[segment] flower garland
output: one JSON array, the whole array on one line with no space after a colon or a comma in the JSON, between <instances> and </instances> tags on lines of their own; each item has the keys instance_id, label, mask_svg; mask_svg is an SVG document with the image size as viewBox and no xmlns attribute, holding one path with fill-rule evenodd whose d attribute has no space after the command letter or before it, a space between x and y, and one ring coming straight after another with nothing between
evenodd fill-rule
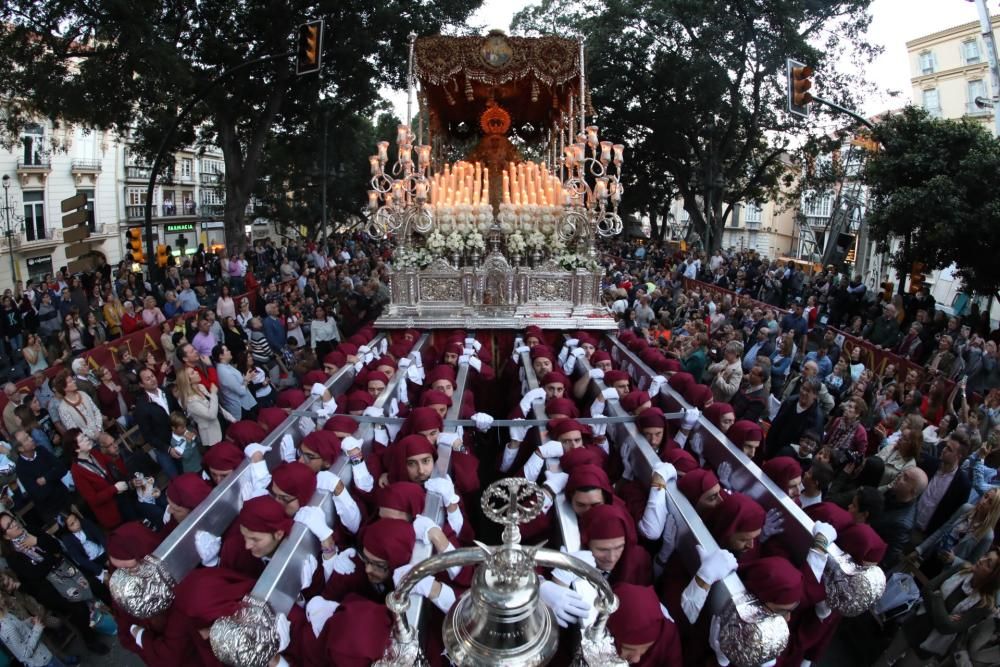
<instances>
[{"instance_id":1,"label":"flower garland","mask_svg":"<svg viewBox=\"0 0 1000 667\"><path fill-rule=\"evenodd\" d=\"M439 230L434 230L427 238L426 245L427 249L436 257L443 257L446 253L448 246L445 236Z\"/></svg>"},{"instance_id":2,"label":"flower garland","mask_svg":"<svg viewBox=\"0 0 1000 667\"><path fill-rule=\"evenodd\" d=\"M574 271L581 268L590 271L596 271L598 268L598 263L595 259L588 256L577 253L565 253L558 255L555 259L563 270Z\"/></svg>"}]
</instances>

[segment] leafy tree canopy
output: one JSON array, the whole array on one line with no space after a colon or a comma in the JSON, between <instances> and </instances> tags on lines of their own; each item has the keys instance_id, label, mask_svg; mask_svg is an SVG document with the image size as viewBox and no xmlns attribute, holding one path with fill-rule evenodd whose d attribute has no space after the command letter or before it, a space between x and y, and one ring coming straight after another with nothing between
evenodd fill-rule
<instances>
[{"instance_id":1,"label":"leafy tree canopy","mask_svg":"<svg viewBox=\"0 0 1000 667\"><path fill-rule=\"evenodd\" d=\"M774 194L780 183L792 135L804 133L811 126L785 114L785 58L792 57L815 66L823 95L849 107L867 89L857 77L836 69L833 63L850 62L856 72L879 51L863 37L870 20L867 0L599 0L571 3L545 0L539 6L526 9L515 18L515 27L532 32L570 31L585 36L592 107L603 133L628 146L624 206L662 222L674 196L681 196L694 228L714 248L721 244L722 229L737 203L762 199Z\"/></svg>"},{"instance_id":2,"label":"leafy tree canopy","mask_svg":"<svg viewBox=\"0 0 1000 667\"><path fill-rule=\"evenodd\" d=\"M899 275L909 273L913 261L923 262L928 269L943 269L954 263L967 291L984 295L995 295L1000 288L1000 195L996 186L1000 179L1000 142L979 122L971 119L949 120L933 119L922 109L910 106L877 124L873 134L884 147L867 161L865 179L870 188L871 202L866 219L879 251L891 254L891 263Z\"/></svg>"},{"instance_id":3,"label":"leafy tree canopy","mask_svg":"<svg viewBox=\"0 0 1000 667\"><path fill-rule=\"evenodd\" d=\"M324 91L339 118L374 113L382 86L403 86L409 33L435 34L444 26L463 22L480 0L389 0L373 3L360 0L281 1L257 0L152 0L65 2L58 0L9 0L0 7L0 65L7 102L0 134L10 144L23 124L40 115L56 121L131 132L139 154L152 155L178 111L220 73L250 59L293 51L297 24L313 18L326 18L323 75L295 77L293 57L283 57L242 70L211 91L182 127L171 148L193 143L196 138L219 147L225 156L226 230L230 242L242 243L244 210L258 179L265 146L274 134L301 134ZM363 191L358 191L359 207L363 202ZM366 151L355 158L364 163Z\"/></svg>"}]
</instances>

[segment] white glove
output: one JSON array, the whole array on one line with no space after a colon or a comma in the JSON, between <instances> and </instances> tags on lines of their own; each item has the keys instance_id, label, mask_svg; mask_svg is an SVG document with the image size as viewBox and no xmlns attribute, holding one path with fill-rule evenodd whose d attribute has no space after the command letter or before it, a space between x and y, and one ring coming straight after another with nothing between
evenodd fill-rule
<instances>
[{"instance_id":1,"label":"white glove","mask_svg":"<svg viewBox=\"0 0 1000 667\"><path fill-rule=\"evenodd\" d=\"M826 539L827 545L834 543L837 538L837 531L831 524L820 521L814 522L811 533L815 539L821 535Z\"/></svg>"},{"instance_id":2,"label":"white glove","mask_svg":"<svg viewBox=\"0 0 1000 667\"><path fill-rule=\"evenodd\" d=\"M357 361L353 366L354 371L356 375L360 373L364 366L365 362L363 358Z\"/></svg>"},{"instance_id":3,"label":"white glove","mask_svg":"<svg viewBox=\"0 0 1000 667\"><path fill-rule=\"evenodd\" d=\"M480 372L482 368L482 361L477 357L473 356L468 358L469 366L478 372Z\"/></svg>"},{"instance_id":4,"label":"white glove","mask_svg":"<svg viewBox=\"0 0 1000 667\"><path fill-rule=\"evenodd\" d=\"M314 383L309 391L312 396L322 396L326 391L326 386L322 383Z\"/></svg>"},{"instance_id":5,"label":"white glove","mask_svg":"<svg viewBox=\"0 0 1000 667\"><path fill-rule=\"evenodd\" d=\"M470 355L466 355L464 354L460 356L459 356L457 360L457 363L459 366L463 364L468 364L470 360Z\"/></svg>"},{"instance_id":6,"label":"white glove","mask_svg":"<svg viewBox=\"0 0 1000 667\"><path fill-rule=\"evenodd\" d=\"M282 461L287 462L291 462L296 460L296 450L294 440L290 434L285 434L280 441L280 453Z\"/></svg>"},{"instance_id":7,"label":"white glove","mask_svg":"<svg viewBox=\"0 0 1000 667\"><path fill-rule=\"evenodd\" d=\"M474 348L474 350L478 352L482 347L482 343L477 340L473 338L466 338L464 341L465 348Z\"/></svg>"},{"instance_id":8,"label":"white glove","mask_svg":"<svg viewBox=\"0 0 1000 667\"><path fill-rule=\"evenodd\" d=\"M317 489L332 493L340 481L339 477L326 469L317 473L316 477Z\"/></svg>"},{"instance_id":9,"label":"white glove","mask_svg":"<svg viewBox=\"0 0 1000 667\"><path fill-rule=\"evenodd\" d=\"M524 395L519 404L522 413L526 416L530 414L530 411L535 400L544 400L546 395L544 388L537 388L529 391Z\"/></svg>"},{"instance_id":10,"label":"white glove","mask_svg":"<svg viewBox=\"0 0 1000 667\"><path fill-rule=\"evenodd\" d=\"M542 581L539 586L539 594L543 601L553 612L559 625L565 627L578 623L580 619L586 618L591 608L577 592L550 581Z\"/></svg>"},{"instance_id":11,"label":"white glove","mask_svg":"<svg viewBox=\"0 0 1000 667\"><path fill-rule=\"evenodd\" d=\"M412 524L417 540L425 544L430 544L429 531L437 527L437 524L429 517L422 515L417 515Z\"/></svg>"},{"instance_id":12,"label":"white glove","mask_svg":"<svg viewBox=\"0 0 1000 667\"><path fill-rule=\"evenodd\" d=\"M312 532L321 542L329 538L332 534L332 529L327 525L326 520L321 509L314 506L307 506L299 508L294 517L295 522L302 524Z\"/></svg>"},{"instance_id":13,"label":"white glove","mask_svg":"<svg viewBox=\"0 0 1000 667\"><path fill-rule=\"evenodd\" d=\"M530 353L530 349L527 345L522 345L515 348L516 355L520 355L524 353Z\"/></svg>"},{"instance_id":14,"label":"white glove","mask_svg":"<svg viewBox=\"0 0 1000 667\"><path fill-rule=\"evenodd\" d=\"M653 468L653 473L660 476L663 481L668 484L672 481L676 481L678 474L674 465L666 462L657 462Z\"/></svg>"},{"instance_id":15,"label":"white glove","mask_svg":"<svg viewBox=\"0 0 1000 667\"><path fill-rule=\"evenodd\" d=\"M562 367L563 373L567 376L572 376L575 368L576 360L576 356L570 356L562 363Z\"/></svg>"},{"instance_id":16,"label":"white glove","mask_svg":"<svg viewBox=\"0 0 1000 667\"><path fill-rule=\"evenodd\" d=\"M406 370L410 366L412 362L409 358L404 357L398 361L397 367L399 371Z\"/></svg>"},{"instance_id":17,"label":"white glove","mask_svg":"<svg viewBox=\"0 0 1000 667\"><path fill-rule=\"evenodd\" d=\"M539 454L544 458L549 459L557 459L563 456L564 452L562 444L556 441L550 440L541 445L538 449Z\"/></svg>"},{"instance_id":18,"label":"white glove","mask_svg":"<svg viewBox=\"0 0 1000 667\"><path fill-rule=\"evenodd\" d=\"M569 477L568 473L557 471L546 471L546 480L543 485L547 486L556 495L563 492L568 482Z\"/></svg>"},{"instance_id":19,"label":"white glove","mask_svg":"<svg viewBox=\"0 0 1000 667\"><path fill-rule=\"evenodd\" d=\"M406 376L408 380L419 386L423 384L423 376L418 366L410 366L406 371Z\"/></svg>"},{"instance_id":20,"label":"white glove","mask_svg":"<svg viewBox=\"0 0 1000 667\"><path fill-rule=\"evenodd\" d=\"M572 585L580 576L570 571L557 568L552 570L552 577L567 586ZM596 562L592 553L588 550L580 550L568 553L568 555L575 557L585 562L592 567L596 567ZM566 552L566 548L562 546L561 551Z\"/></svg>"},{"instance_id":21,"label":"white glove","mask_svg":"<svg viewBox=\"0 0 1000 667\"><path fill-rule=\"evenodd\" d=\"M532 427L529 426L510 426L509 429L510 437L512 441L522 442L526 439L528 430Z\"/></svg>"},{"instance_id":22,"label":"white glove","mask_svg":"<svg viewBox=\"0 0 1000 667\"><path fill-rule=\"evenodd\" d=\"M570 338L565 341L565 345L570 348L576 348L579 344L579 340L575 338Z\"/></svg>"},{"instance_id":23,"label":"white glove","mask_svg":"<svg viewBox=\"0 0 1000 667\"><path fill-rule=\"evenodd\" d=\"M592 404L590 409L590 413L592 417L596 417L601 416L604 414L606 406L606 401L601 399L604 397L598 397ZM611 391L616 391L612 389Z\"/></svg>"},{"instance_id":24,"label":"white glove","mask_svg":"<svg viewBox=\"0 0 1000 667\"><path fill-rule=\"evenodd\" d=\"M316 427L316 423L309 417L304 416L299 418L298 426L299 430L303 437L308 435L315 431ZM324 410L322 407L317 413L318 417L322 418L318 413Z\"/></svg>"},{"instance_id":25,"label":"white glove","mask_svg":"<svg viewBox=\"0 0 1000 667\"><path fill-rule=\"evenodd\" d=\"M589 378L596 380L603 380L604 376L604 371L599 368L592 368L589 372Z\"/></svg>"},{"instance_id":26,"label":"white glove","mask_svg":"<svg viewBox=\"0 0 1000 667\"><path fill-rule=\"evenodd\" d=\"M767 511L766 516L761 535L761 543L773 536L784 532L784 518L781 512L774 508Z\"/></svg>"},{"instance_id":27,"label":"white glove","mask_svg":"<svg viewBox=\"0 0 1000 667\"><path fill-rule=\"evenodd\" d=\"M279 640L278 654L287 649L290 644L290 622L286 615L280 612L276 617L275 622L275 627Z\"/></svg>"},{"instance_id":28,"label":"white glove","mask_svg":"<svg viewBox=\"0 0 1000 667\"><path fill-rule=\"evenodd\" d=\"M655 375L652 379L648 392L651 398L657 396L662 389L667 383L667 379L661 375Z\"/></svg>"},{"instance_id":29,"label":"white glove","mask_svg":"<svg viewBox=\"0 0 1000 667\"><path fill-rule=\"evenodd\" d=\"M303 590L309 587L311 584L315 573L318 568L318 563L316 557L309 553L304 560L300 572L300 579L301 587Z\"/></svg>"},{"instance_id":30,"label":"white glove","mask_svg":"<svg viewBox=\"0 0 1000 667\"><path fill-rule=\"evenodd\" d=\"M338 553L333 559L334 563L333 566L334 572L343 575L348 575L353 574L356 568L353 558L356 554L355 548L350 548Z\"/></svg>"},{"instance_id":31,"label":"white glove","mask_svg":"<svg viewBox=\"0 0 1000 667\"><path fill-rule=\"evenodd\" d=\"M619 400L619 394L617 390L613 387L609 387L602 390L601 395L605 401L610 400Z\"/></svg>"},{"instance_id":32,"label":"white glove","mask_svg":"<svg viewBox=\"0 0 1000 667\"><path fill-rule=\"evenodd\" d=\"M402 580L414 566L414 563L407 563L397 567L393 572L393 576L394 588L398 589Z\"/></svg>"},{"instance_id":33,"label":"white glove","mask_svg":"<svg viewBox=\"0 0 1000 667\"><path fill-rule=\"evenodd\" d=\"M460 499L455 492L454 485L452 481L447 477L435 477L429 479L424 483L424 487L427 492L432 493L442 498L446 506L458 503Z\"/></svg>"},{"instance_id":34,"label":"white glove","mask_svg":"<svg viewBox=\"0 0 1000 667\"><path fill-rule=\"evenodd\" d=\"M272 448L269 446L265 446L259 443L251 443L244 448L245 458L250 459L257 453L265 453L270 452Z\"/></svg>"},{"instance_id":35,"label":"white glove","mask_svg":"<svg viewBox=\"0 0 1000 667\"><path fill-rule=\"evenodd\" d=\"M309 622L316 637L318 638L327 621L335 612L339 606L338 602L328 600L317 595L312 598L306 605L306 615Z\"/></svg>"},{"instance_id":36,"label":"white glove","mask_svg":"<svg viewBox=\"0 0 1000 667\"><path fill-rule=\"evenodd\" d=\"M475 354L476 350L470 346L466 345L463 349L462 356L473 357Z\"/></svg>"},{"instance_id":37,"label":"white glove","mask_svg":"<svg viewBox=\"0 0 1000 667\"><path fill-rule=\"evenodd\" d=\"M460 440L460 434L453 432L439 432L437 440L438 444L453 448L456 443Z\"/></svg>"},{"instance_id":38,"label":"white glove","mask_svg":"<svg viewBox=\"0 0 1000 667\"><path fill-rule=\"evenodd\" d=\"M414 351L410 353L410 357L417 368L422 368L423 364L422 360L422 356L419 351Z\"/></svg>"},{"instance_id":39,"label":"white glove","mask_svg":"<svg viewBox=\"0 0 1000 667\"><path fill-rule=\"evenodd\" d=\"M688 430L694 427L698 423L702 413L696 408L689 408L684 411L684 416L682 420L682 429Z\"/></svg>"},{"instance_id":40,"label":"white glove","mask_svg":"<svg viewBox=\"0 0 1000 667\"><path fill-rule=\"evenodd\" d=\"M571 356L576 359L583 359L586 355L586 351L581 348L574 348L571 353Z\"/></svg>"},{"instance_id":41,"label":"white glove","mask_svg":"<svg viewBox=\"0 0 1000 667\"><path fill-rule=\"evenodd\" d=\"M384 417L384 409L376 406L372 406L364 409L363 416L370 417Z\"/></svg>"},{"instance_id":42,"label":"white glove","mask_svg":"<svg viewBox=\"0 0 1000 667\"><path fill-rule=\"evenodd\" d=\"M488 414L480 412L477 412L470 417L475 423L476 429L481 432L489 430L494 420L492 416Z\"/></svg>"},{"instance_id":43,"label":"white glove","mask_svg":"<svg viewBox=\"0 0 1000 667\"><path fill-rule=\"evenodd\" d=\"M195 535L196 550L204 566L212 567L218 564L222 541L220 537L211 534L203 530L198 530Z\"/></svg>"},{"instance_id":44,"label":"white glove","mask_svg":"<svg viewBox=\"0 0 1000 667\"><path fill-rule=\"evenodd\" d=\"M373 440L380 445L384 447L388 446L390 438L389 439L389 434L386 429L382 428L374 428L373 431Z\"/></svg>"},{"instance_id":45,"label":"white glove","mask_svg":"<svg viewBox=\"0 0 1000 667\"><path fill-rule=\"evenodd\" d=\"M719 549L707 554L705 548L698 543L696 547L700 561L700 565L696 575L707 584L711 585L723 579L737 570L737 562L735 556L727 550Z\"/></svg>"},{"instance_id":46,"label":"white glove","mask_svg":"<svg viewBox=\"0 0 1000 667\"><path fill-rule=\"evenodd\" d=\"M716 659L720 667L728 667L730 661L721 650L720 641L720 636L721 622L718 615L713 615L710 627L710 635L709 640L710 646L716 654Z\"/></svg>"},{"instance_id":47,"label":"white glove","mask_svg":"<svg viewBox=\"0 0 1000 667\"><path fill-rule=\"evenodd\" d=\"M356 449L361 449L363 445L363 441L352 436L346 436L341 442L341 448L343 453L349 456L349 452Z\"/></svg>"},{"instance_id":48,"label":"white glove","mask_svg":"<svg viewBox=\"0 0 1000 667\"><path fill-rule=\"evenodd\" d=\"M731 479L733 471L733 466L728 461L724 461L719 464L716 473L722 487L728 490L732 490ZM699 443L701 442L699 438Z\"/></svg>"}]
</instances>

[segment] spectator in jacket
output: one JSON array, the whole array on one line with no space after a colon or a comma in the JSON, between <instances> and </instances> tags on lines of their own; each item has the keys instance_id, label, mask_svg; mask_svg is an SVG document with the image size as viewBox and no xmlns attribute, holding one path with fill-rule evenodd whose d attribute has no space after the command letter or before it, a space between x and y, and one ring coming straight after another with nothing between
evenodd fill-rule
<instances>
[{"instance_id":1,"label":"spectator in jacket","mask_svg":"<svg viewBox=\"0 0 1000 667\"><path fill-rule=\"evenodd\" d=\"M954 431L948 437L938 459L926 458L919 464L929 478L927 490L921 497L916 513L915 526L924 535L931 534L947 521L968 499L971 489L971 481L966 470L961 469L961 464L968 452L969 441L963 432Z\"/></svg>"},{"instance_id":2,"label":"spectator in jacket","mask_svg":"<svg viewBox=\"0 0 1000 667\"><path fill-rule=\"evenodd\" d=\"M798 442L805 431L822 432L822 418L817 400L819 389L822 385L817 378L809 378L801 383L798 395L790 397L783 402L768 431L766 443L766 451L769 458L777 455L780 450Z\"/></svg>"},{"instance_id":3,"label":"spectator in jacket","mask_svg":"<svg viewBox=\"0 0 1000 667\"><path fill-rule=\"evenodd\" d=\"M682 362L683 370L694 377L696 382L700 382L705 372L708 361L707 353L708 337L706 334L700 332L694 336L695 348Z\"/></svg>"},{"instance_id":4,"label":"spectator in jacket","mask_svg":"<svg viewBox=\"0 0 1000 667\"><path fill-rule=\"evenodd\" d=\"M755 342L747 350L743 356L742 365L744 372L749 372L756 361L758 356L765 356L770 358L774 351L774 346L771 340L770 333L767 327L761 327L757 329Z\"/></svg>"},{"instance_id":5,"label":"spectator in jacket","mask_svg":"<svg viewBox=\"0 0 1000 667\"><path fill-rule=\"evenodd\" d=\"M106 549L106 539L104 534L97 525L82 516L74 510L60 515L62 526L56 534L70 560L82 571L89 576L99 580L106 581L108 563Z\"/></svg>"},{"instance_id":6,"label":"spectator in jacket","mask_svg":"<svg viewBox=\"0 0 1000 667\"><path fill-rule=\"evenodd\" d=\"M975 504L965 504L944 524L922 542L910 556L915 560L923 559L926 566L921 568L927 576L935 576L943 569L958 565L969 565L987 553L994 540L996 523L1000 516L1000 489L992 489Z\"/></svg>"},{"instance_id":7,"label":"spectator in jacket","mask_svg":"<svg viewBox=\"0 0 1000 667\"><path fill-rule=\"evenodd\" d=\"M891 304L886 304L880 317L876 318L865 327L861 336L877 347L890 349L895 348L899 334L899 323L896 316L896 308Z\"/></svg>"},{"instance_id":8,"label":"spectator in jacket","mask_svg":"<svg viewBox=\"0 0 1000 667\"><path fill-rule=\"evenodd\" d=\"M266 315L263 321L263 331L272 350L276 353L280 354L287 343L287 336L285 326L279 318L279 308L277 304L272 302L267 304L265 309Z\"/></svg>"},{"instance_id":9,"label":"spectator in jacket","mask_svg":"<svg viewBox=\"0 0 1000 667\"><path fill-rule=\"evenodd\" d=\"M197 426L202 445L206 447L211 447L222 440L222 431L219 420L219 400L218 385L213 385L209 388L202 384L201 379L197 372L191 368L178 370L176 386L178 401L188 417L192 418Z\"/></svg>"},{"instance_id":10,"label":"spectator in jacket","mask_svg":"<svg viewBox=\"0 0 1000 667\"><path fill-rule=\"evenodd\" d=\"M169 415L176 407L176 402L172 396L158 386L156 373L147 368L142 368L139 373L141 391L138 391L136 405L133 414L144 440L153 447L155 457L166 475L171 479L179 473L179 459L169 454L170 444L170 424Z\"/></svg>"},{"instance_id":11,"label":"spectator in jacket","mask_svg":"<svg viewBox=\"0 0 1000 667\"><path fill-rule=\"evenodd\" d=\"M767 417L769 396L765 386L766 377L765 372L761 366L755 364L746 376L744 385L730 401L737 420L759 421L763 417Z\"/></svg>"},{"instance_id":12,"label":"spectator in jacket","mask_svg":"<svg viewBox=\"0 0 1000 667\"><path fill-rule=\"evenodd\" d=\"M103 418L95 402L86 394L78 390L75 377L64 369L55 378L52 383L53 389L60 399L58 407L59 421L68 429L77 428L92 438L96 437L103 429Z\"/></svg>"},{"instance_id":13,"label":"spectator in jacket","mask_svg":"<svg viewBox=\"0 0 1000 667\"><path fill-rule=\"evenodd\" d=\"M728 402L738 392L743 376L743 372L740 360L742 353L742 344L737 341L730 341L725 346L723 354L723 360L709 366L708 371L711 381L710 385L714 400L718 402Z\"/></svg>"},{"instance_id":14,"label":"spectator in jacket","mask_svg":"<svg viewBox=\"0 0 1000 667\"><path fill-rule=\"evenodd\" d=\"M68 438L67 446L74 459L70 471L77 489L88 505L102 527L106 529L115 528L123 522L123 509L127 519L136 518L126 496L119 503L118 496L123 496L130 491L128 472L123 464L113 464L104 454L97 450L95 443L85 434L80 433L73 437Z\"/></svg>"},{"instance_id":15,"label":"spectator in jacket","mask_svg":"<svg viewBox=\"0 0 1000 667\"><path fill-rule=\"evenodd\" d=\"M234 417L237 422L243 419L254 419L256 415L257 402L248 386L251 380L251 374L242 374L233 364L233 352L225 345L216 345L212 352L212 360L214 364L219 378L220 388L220 406Z\"/></svg>"},{"instance_id":16,"label":"spectator in jacket","mask_svg":"<svg viewBox=\"0 0 1000 667\"><path fill-rule=\"evenodd\" d=\"M35 506L40 516L46 521L52 521L69 503L69 494L61 479L67 474L67 469L55 455L44 448L40 448L29 434L22 430L15 433L14 440L17 451L15 470L17 479Z\"/></svg>"},{"instance_id":17,"label":"spectator in jacket","mask_svg":"<svg viewBox=\"0 0 1000 667\"><path fill-rule=\"evenodd\" d=\"M884 503L882 515L871 525L888 545L886 555L881 564L884 569L893 567L905 551L910 542L916 516L917 502L921 495L927 487L927 475L918 467L913 467L905 470L896 478L884 495Z\"/></svg>"}]
</instances>

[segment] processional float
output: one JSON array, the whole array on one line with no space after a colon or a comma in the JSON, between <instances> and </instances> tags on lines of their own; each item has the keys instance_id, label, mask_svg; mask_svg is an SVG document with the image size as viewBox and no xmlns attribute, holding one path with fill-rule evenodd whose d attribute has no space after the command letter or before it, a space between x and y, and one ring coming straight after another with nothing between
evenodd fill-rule
<instances>
[{"instance_id":1,"label":"processional float","mask_svg":"<svg viewBox=\"0 0 1000 667\"><path fill-rule=\"evenodd\" d=\"M599 299L596 240L621 233L623 146L598 139L598 127L589 125L582 41L555 37L519 38L492 31L487 37L410 37L408 118L417 97L416 126L400 125L394 142L380 141L369 160L372 178L367 231L372 237L392 239L397 248L390 276L391 304L377 324L382 331L363 349L383 352L395 328L424 329L411 354L415 363L436 329L461 327L485 340L493 330L520 329L532 324L547 329L583 329L608 333L601 343L641 389L656 375L609 332L617 328ZM518 523L531 519L542 507L539 486L509 477L488 487L483 496L484 514L505 526L502 545L469 547L431 555L428 545L416 544L410 569L386 601L397 620L381 666L427 665L420 638L427 632L425 599L410 592L421 578L458 565L476 565L473 583L447 613L442 633L446 654L456 665L547 665L561 641L573 641L574 665L622 665L605 622L619 603L600 572L582 561L554 549L520 544ZM301 572L320 552L319 542L306 527L295 523L238 613L216 621L210 634L214 653L233 667L265 667L279 650L275 619L301 601ZM221 536L239 512L243 482L257 473L245 461L136 568L119 570L111 578L111 592L123 609L140 619L168 610L176 584L199 564L194 538L201 530ZM778 656L788 643L788 624L749 594L735 572L713 586L705 610L720 620L720 648L737 667L760 665ZM803 557L810 545L812 521L708 420L702 417L690 437L704 462L731 466L731 486L784 515L789 547ZM538 597L537 567L556 567L574 572L595 589L596 620L575 633L560 633L549 610ZM880 597L885 581L880 569L860 565L832 544L823 578L830 607L848 617L863 613ZM711 552L719 546L672 480L667 483L668 511L676 529L676 549L692 573L698 569L697 546ZM632 423L620 419L609 425L607 436L640 481L649 483L658 456ZM325 416L321 398L311 397L268 436L264 466L277 467L283 440L295 444ZM393 418L404 375L396 374L374 402L386 417L364 417L356 434L368 454L376 426ZM568 500L560 493L553 504L558 537L569 552L580 548L580 532ZM464 359L459 362L454 403L446 416L445 430L455 431L470 369ZM348 364L325 383L333 396L344 393L354 381L355 368ZM330 494L318 490L310 504L321 508L332 527L337 520ZM441 525L445 513L439 497L428 493L424 514ZM520 364L524 389L539 387L526 352ZM448 475L451 449L441 445L434 476ZM351 465L342 455L331 470L350 486ZM661 388L673 409L691 407L668 387ZM587 400L606 389L599 379L589 379ZM544 400L536 400L530 415L545 424ZM608 400L607 416L620 418L624 413L616 400ZM573 369L577 380L588 374L589 365L581 358Z\"/></svg>"}]
</instances>

